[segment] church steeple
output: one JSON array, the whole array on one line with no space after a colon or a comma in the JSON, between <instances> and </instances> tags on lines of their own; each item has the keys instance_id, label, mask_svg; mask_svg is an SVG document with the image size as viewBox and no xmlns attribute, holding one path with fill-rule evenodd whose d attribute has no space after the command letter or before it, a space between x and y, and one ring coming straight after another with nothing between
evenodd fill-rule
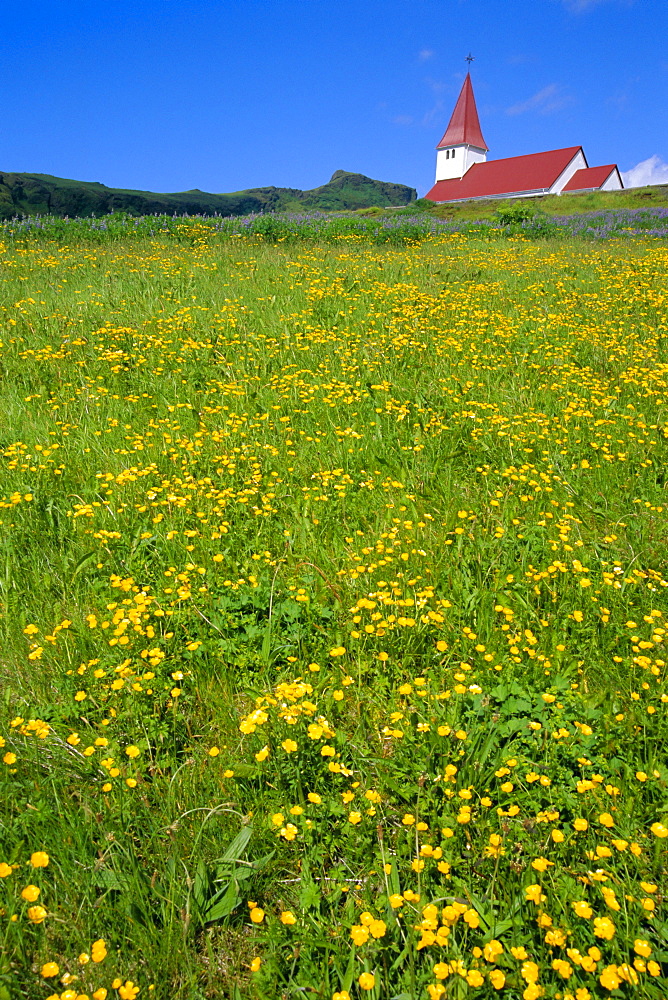
<instances>
[{"instance_id":1,"label":"church steeple","mask_svg":"<svg viewBox=\"0 0 668 1000\"><path fill-rule=\"evenodd\" d=\"M482 134L471 81L470 74L467 73L448 126L441 140L438 144L437 149L458 144L468 144L487 152L488 148Z\"/></svg>"},{"instance_id":2,"label":"church steeple","mask_svg":"<svg viewBox=\"0 0 668 1000\"><path fill-rule=\"evenodd\" d=\"M437 147L437 159L436 180L462 177L474 162L485 162L488 149L481 130L470 75L468 71L446 130Z\"/></svg>"}]
</instances>

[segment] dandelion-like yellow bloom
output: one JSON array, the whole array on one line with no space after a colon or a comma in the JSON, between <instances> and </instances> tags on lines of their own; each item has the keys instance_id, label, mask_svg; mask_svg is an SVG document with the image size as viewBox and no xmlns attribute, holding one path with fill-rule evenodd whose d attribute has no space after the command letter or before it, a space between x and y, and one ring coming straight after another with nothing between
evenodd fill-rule
<instances>
[{"instance_id":1,"label":"dandelion-like yellow bloom","mask_svg":"<svg viewBox=\"0 0 668 1000\"><path fill-rule=\"evenodd\" d=\"M538 998L542 996L544 991L542 987L536 983L530 983L525 989L522 994L524 1000L538 1000Z\"/></svg>"},{"instance_id":2,"label":"dandelion-like yellow bloom","mask_svg":"<svg viewBox=\"0 0 668 1000\"><path fill-rule=\"evenodd\" d=\"M128 980L118 989L120 1000L134 1000L140 991L140 988L133 983L133 981Z\"/></svg>"},{"instance_id":3,"label":"dandelion-like yellow bloom","mask_svg":"<svg viewBox=\"0 0 668 1000\"><path fill-rule=\"evenodd\" d=\"M607 917L599 917L594 918L593 925L594 935L605 940L611 940L614 936L616 932L615 924Z\"/></svg>"},{"instance_id":4,"label":"dandelion-like yellow bloom","mask_svg":"<svg viewBox=\"0 0 668 1000\"><path fill-rule=\"evenodd\" d=\"M530 961L524 961L519 972L526 983L533 984L537 982L539 974L539 968L536 962Z\"/></svg>"},{"instance_id":5,"label":"dandelion-like yellow bloom","mask_svg":"<svg viewBox=\"0 0 668 1000\"><path fill-rule=\"evenodd\" d=\"M541 886L537 884L533 884L525 887L525 897L527 901L531 901L537 906L547 898L542 891Z\"/></svg>"},{"instance_id":6,"label":"dandelion-like yellow bloom","mask_svg":"<svg viewBox=\"0 0 668 1000\"><path fill-rule=\"evenodd\" d=\"M356 946L360 946L366 943L369 937L369 932L368 928L362 925L352 925L350 932L350 936Z\"/></svg>"},{"instance_id":7,"label":"dandelion-like yellow bloom","mask_svg":"<svg viewBox=\"0 0 668 1000\"><path fill-rule=\"evenodd\" d=\"M612 965L608 965L602 972L599 978L600 984L606 989L610 991L618 989L621 984L621 980L618 975L616 966Z\"/></svg>"},{"instance_id":8,"label":"dandelion-like yellow bloom","mask_svg":"<svg viewBox=\"0 0 668 1000\"><path fill-rule=\"evenodd\" d=\"M91 957L93 962L96 964L102 962L108 955L105 939L99 939L92 943L91 952Z\"/></svg>"},{"instance_id":9,"label":"dandelion-like yellow bloom","mask_svg":"<svg viewBox=\"0 0 668 1000\"><path fill-rule=\"evenodd\" d=\"M503 946L499 940L492 939L483 947L483 955L486 961L494 964L503 952Z\"/></svg>"}]
</instances>

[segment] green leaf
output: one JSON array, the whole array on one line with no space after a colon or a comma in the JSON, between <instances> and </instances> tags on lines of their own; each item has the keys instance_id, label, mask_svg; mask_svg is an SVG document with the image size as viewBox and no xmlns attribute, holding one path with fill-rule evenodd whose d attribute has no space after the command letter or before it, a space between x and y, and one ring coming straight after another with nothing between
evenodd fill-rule
<instances>
[{"instance_id":1,"label":"green leaf","mask_svg":"<svg viewBox=\"0 0 668 1000\"><path fill-rule=\"evenodd\" d=\"M233 860L237 860L244 853L252 834L252 826L246 826L241 829L239 833L229 845L222 857L218 861L223 862Z\"/></svg>"},{"instance_id":2,"label":"green leaf","mask_svg":"<svg viewBox=\"0 0 668 1000\"><path fill-rule=\"evenodd\" d=\"M109 890L116 890L121 891L130 889L131 883L131 878L110 868L105 867L98 870L95 876L94 882L97 887Z\"/></svg>"},{"instance_id":3,"label":"green leaf","mask_svg":"<svg viewBox=\"0 0 668 1000\"><path fill-rule=\"evenodd\" d=\"M86 566L90 562L95 558L97 560L99 553L95 550L91 550L78 560L72 571L71 578L72 583L77 576Z\"/></svg>"},{"instance_id":4,"label":"green leaf","mask_svg":"<svg viewBox=\"0 0 668 1000\"><path fill-rule=\"evenodd\" d=\"M202 916L202 921L206 923L214 922L230 915L234 909L238 906L241 901L236 880L232 880L223 891L222 896L218 899L214 897L215 902L205 910Z\"/></svg>"},{"instance_id":5,"label":"green leaf","mask_svg":"<svg viewBox=\"0 0 668 1000\"><path fill-rule=\"evenodd\" d=\"M391 894L400 894L401 892L398 870L397 864L393 861L391 865L391 870L388 877L388 884Z\"/></svg>"},{"instance_id":6,"label":"green leaf","mask_svg":"<svg viewBox=\"0 0 668 1000\"><path fill-rule=\"evenodd\" d=\"M352 985L355 969L356 948L353 946L350 950L349 960L343 980L342 987L343 990L349 991Z\"/></svg>"},{"instance_id":7,"label":"green leaf","mask_svg":"<svg viewBox=\"0 0 668 1000\"><path fill-rule=\"evenodd\" d=\"M321 899L321 895L320 890L316 883L312 882L307 883L302 885L299 897L300 907L303 909L308 909L319 904Z\"/></svg>"}]
</instances>

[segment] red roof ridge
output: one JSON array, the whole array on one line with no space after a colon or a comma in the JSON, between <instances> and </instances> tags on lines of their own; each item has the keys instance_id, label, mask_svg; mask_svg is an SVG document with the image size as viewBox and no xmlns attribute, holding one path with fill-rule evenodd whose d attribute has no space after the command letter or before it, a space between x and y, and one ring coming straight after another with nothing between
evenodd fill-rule
<instances>
[{"instance_id":1,"label":"red roof ridge","mask_svg":"<svg viewBox=\"0 0 668 1000\"><path fill-rule=\"evenodd\" d=\"M467 144L483 150L488 151L481 129L471 81L469 72L467 74L454 109L446 130L436 149L452 145Z\"/></svg>"},{"instance_id":2,"label":"red roof ridge","mask_svg":"<svg viewBox=\"0 0 668 1000\"><path fill-rule=\"evenodd\" d=\"M530 160L536 157L549 157L559 154L572 153L574 156L578 151L582 151L584 156L584 151L582 146L578 144L572 146L549 150L541 151L535 153L521 154L516 156L497 159L485 162L492 164L504 164L513 161L517 162ZM480 166L480 164L475 165Z\"/></svg>"}]
</instances>

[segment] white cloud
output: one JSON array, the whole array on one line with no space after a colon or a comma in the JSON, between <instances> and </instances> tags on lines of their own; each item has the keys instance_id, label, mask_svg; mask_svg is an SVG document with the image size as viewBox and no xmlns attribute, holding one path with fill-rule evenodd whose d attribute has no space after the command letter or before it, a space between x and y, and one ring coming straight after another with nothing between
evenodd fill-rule
<instances>
[{"instance_id":1,"label":"white cloud","mask_svg":"<svg viewBox=\"0 0 668 1000\"><path fill-rule=\"evenodd\" d=\"M408 115L403 115L399 114L401 115L394 116L391 120L393 124L401 126L409 126L413 124L414 120L412 116Z\"/></svg>"},{"instance_id":2,"label":"white cloud","mask_svg":"<svg viewBox=\"0 0 668 1000\"><path fill-rule=\"evenodd\" d=\"M564 0L566 7L570 10L577 13L585 11L597 6L606 0Z\"/></svg>"},{"instance_id":3,"label":"white cloud","mask_svg":"<svg viewBox=\"0 0 668 1000\"><path fill-rule=\"evenodd\" d=\"M444 107L443 101L437 100L429 109L424 112L420 124L424 127L430 127L439 122L444 129L447 123Z\"/></svg>"},{"instance_id":4,"label":"white cloud","mask_svg":"<svg viewBox=\"0 0 668 1000\"><path fill-rule=\"evenodd\" d=\"M506 109L507 114L513 116L535 111L544 115L556 112L571 102L571 98L563 93L558 85L550 84L536 93L526 100L518 103Z\"/></svg>"},{"instance_id":5,"label":"white cloud","mask_svg":"<svg viewBox=\"0 0 668 1000\"><path fill-rule=\"evenodd\" d=\"M564 4L568 10L574 13L583 13L588 11L605 3L609 3L611 0L563 0ZM621 0L627 7L632 5L636 0ZM615 1L620 3L620 0Z\"/></svg>"},{"instance_id":6,"label":"white cloud","mask_svg":"<svg viewBox=\"0 0 668 1000\"><path fill-rule=\"evenodd\" d=\"M435 54L433 50L427 49L426 48L421 50L418 54L418 58L420 62L425 62L432 58Z\"/></svg>"},{"instance_id":7,"label":"white cloud","mask_svg":"<svg viewBox=\"0 0 668 1000\"><path fill-rule=\"evenodd\" d=\"M647 159L638 163L628 171L621 173L625 188L642 187L647 185L668 184L668 164L655 154Z\"/></svg>"},{"instance_id":8,"label":"white cloud","mask_svg":"<svg viewBox=\"0 0 668 1000\"><path fill-rule=\"evenodd\" d=\"M520 53L519 53L506 57L506 64L512 66L520 66L537 62L537 58L534 54Z\"/></svg>"}]
</instances>

